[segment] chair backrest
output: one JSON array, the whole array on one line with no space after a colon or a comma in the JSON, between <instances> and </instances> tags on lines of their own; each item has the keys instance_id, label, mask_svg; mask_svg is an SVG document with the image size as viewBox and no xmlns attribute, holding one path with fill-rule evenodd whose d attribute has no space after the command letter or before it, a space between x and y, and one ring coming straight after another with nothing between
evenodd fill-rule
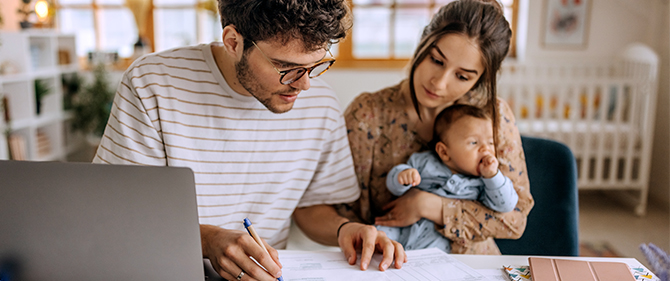
<instances>
[{"instance_id":1,"label":"chair backrest","mask_svg":"<svg viewBox=\"0 0 670 281\"><path fill-rule=\"evenodd\" d=\"M564 144L551 140L533 137L521 136L522 144L525 154L531 193L535 201L535 205L530 212L527 219L527 225L521 238L516 240L502 239L497 239L496 242L503 254L522 255L579 256L578 224L578 202L576 161L570 149Z\"/></svg>"}]
</instances>

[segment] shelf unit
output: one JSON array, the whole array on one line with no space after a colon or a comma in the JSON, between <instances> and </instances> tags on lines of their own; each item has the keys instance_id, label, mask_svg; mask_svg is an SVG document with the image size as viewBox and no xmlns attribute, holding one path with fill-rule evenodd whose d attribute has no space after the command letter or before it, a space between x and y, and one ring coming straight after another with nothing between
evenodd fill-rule
<instances>
[{"instance_id":1,"label":"shelf unit","mask_svg":"<svg viewBox=\"0 0 670 281\"><path fill-rule=\"evenodd\" d=\"M38 161L52 161L65 160L68 154L77 148L74 135L68 124L72 114L64 110L63 105L65 95L61 80L63 76L80 71L76 50L75 36L70 34L60 34L52 30L34 30L19 32L0 32L0 62L6 73L0 73L0 100L4 95L8 100L9 122L4 122L4 112L0 118L0 129L4 133L0 140L0 159L9 159L11 154L8 142L7 133L18 137L25 148L25 160ZM36 90L35 82L39 80L50 90L41 100L40 113L37 113Z\"/></svg>"}]
</instances>

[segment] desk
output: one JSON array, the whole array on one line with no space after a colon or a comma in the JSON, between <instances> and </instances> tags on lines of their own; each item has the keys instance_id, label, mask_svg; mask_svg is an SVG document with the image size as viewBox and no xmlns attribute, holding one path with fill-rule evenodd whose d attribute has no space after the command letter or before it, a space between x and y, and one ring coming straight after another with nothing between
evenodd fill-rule
<instances>
[{"instance_id":1,"label":"desk","mask_svg":"<svg viewBox=\"0 0 670 281\"><path fill-rule=\"evenodd\" d=\"M492 280L509 280L502 278L507 278L502 268L504 266L528 266L528 256L503 255L499 256L487 255L470 255L450 254L450 256L462 263L478 271ZM647 268L634 258L608 258L586 257L549 257L554 258L595 261L609 261L622 262L627 264L632 268ZM340 250L328 249L319 251L301 251L279 250L279 256L281 261L282 256L286 257L292 253L298 253L319 256L327 252L330 256L334 253L338 254L335 259L339 259ZM223 280L212 270L210 262L205 259L205 267L208 276L211 276L206 280ZM370 273L379 272L376 268L378 261L375 265L374 258L368 270ZM346 265L340 268L352 269L357 270L357 266L352 266ZM342 254L342 263L346 263ZM353 278L349 280L359 280ZM378 280L373 278L368 280Z\"/></svg>"}]
</instances>

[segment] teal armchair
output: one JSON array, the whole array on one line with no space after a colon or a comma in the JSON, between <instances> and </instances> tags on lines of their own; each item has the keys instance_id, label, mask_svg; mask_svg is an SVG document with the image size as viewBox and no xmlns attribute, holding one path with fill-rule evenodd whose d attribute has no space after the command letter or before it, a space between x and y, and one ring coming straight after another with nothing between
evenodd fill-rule
<instances>
[{"instance_id":1,"label":"teal armchair","mask_svg":"<svg viewBox=\"0 0 670 281\"><path fill-rule=\"evenodd\" d=\"M536 203L528 215L526 228L521 238L516 240L504 239L495 239L503 254L520 255L579 256L578 221L579 212L578 207L577 176L576 161L570 149L562 143L546 139L522 136L522 144L525 154L531 193Z\"/></svg>"}]
</instances>

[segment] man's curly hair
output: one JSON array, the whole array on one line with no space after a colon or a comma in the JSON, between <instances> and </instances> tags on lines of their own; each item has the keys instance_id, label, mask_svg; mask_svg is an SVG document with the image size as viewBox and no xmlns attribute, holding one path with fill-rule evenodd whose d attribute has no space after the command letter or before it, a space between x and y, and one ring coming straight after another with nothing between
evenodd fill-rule
<instances>
[{"instance_id":1,"label":"man's curly hair","mask_svg":"<svg viewBox=\"0 0 670 281\"><path fill-rule=\"evenodd\" d=\"M345 37L347 31L352 27L352 18L350 10L345 0L218 0L222 26L232 25L245 38L244 47L245 51L253 45L251 41L277 40L281 43L286 43L292 39L298 39L302 41L306 51L314 51L327 45L334 44Z\"/></svg>"}]
</instances>

